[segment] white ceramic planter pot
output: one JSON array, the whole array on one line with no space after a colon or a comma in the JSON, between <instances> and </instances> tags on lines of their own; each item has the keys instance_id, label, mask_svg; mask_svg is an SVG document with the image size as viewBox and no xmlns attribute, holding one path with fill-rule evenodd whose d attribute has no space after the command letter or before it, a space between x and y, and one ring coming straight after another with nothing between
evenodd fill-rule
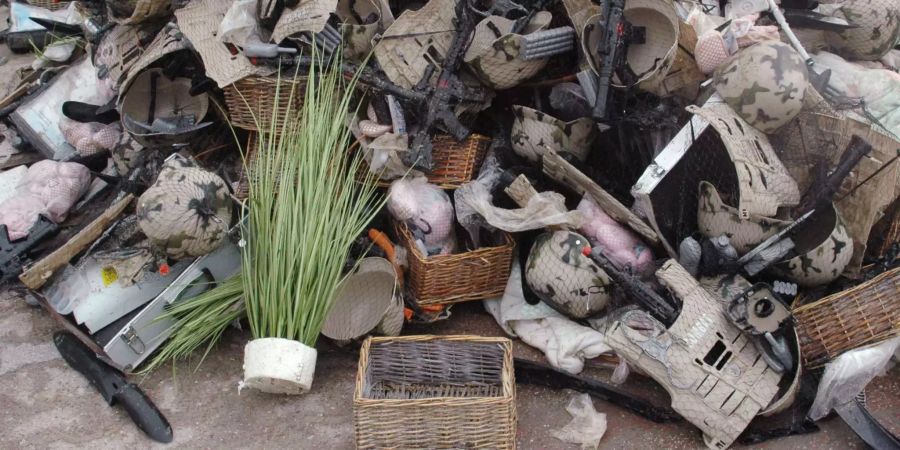
<instances>
[{"instance_id":1,"label":"white ceramic planter pot","mask_svg":"<svg viewBox=\"0 0 900 450\"><path fill-rule=\"evenodd\" d=\"M305 345L297 341L280 338L262 338L253 340L246 344L244 351L244 376L242 387L254 388L264 392L278 394L301 394L310 390L313 380L317 355L316 349Z\"/></svg>"}]
</instances>

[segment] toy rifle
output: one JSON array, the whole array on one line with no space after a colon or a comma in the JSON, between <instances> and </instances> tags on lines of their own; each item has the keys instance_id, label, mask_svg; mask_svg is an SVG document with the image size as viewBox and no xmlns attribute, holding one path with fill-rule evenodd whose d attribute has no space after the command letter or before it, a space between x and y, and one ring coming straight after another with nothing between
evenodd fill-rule
<instances>
[{"instance_id":1,"label":"toy rifle","mask_svg":"<svg viewBox=\"0 0 900 450\"><path fill-rule=\"evenodd\" d=\"M599 247L595 247L590 252L588 256L631 298L648 310L650 314L667 327L671 326L678 317L679 311L671 303L656 292L646 283L636 277L621 270L610 260L605 256Z\"/></svg>"},{"instance_id":2,"label":"toy rifle","mask_svg":"<svg viewBox=\"0 0 900 450\"><path fill-rule=\"evenodd\" d=\"M630 84L637 76L628 68L626 59L629 43L643 43L645 39L645 29L641 27L633 27L624 17L624 8L625 0L604 0L602 8L602 37L599 42L597 52L597 59L600 63L593 114L593 118L600 122L606 122L609 118L607 103L613 74L617 74L623 83Z\"/></svg>"},{"instance_id":3,"label":"toy rifle","mask_svg":"<svg viewBox=\"0 0 900 450\"><path fill-rule=\"evenodd\" d=\"M0 226L0 284L19 275L22 271L26 262L28 261L28 254L45 238L59 230L59 226L41 214L40 214L26 237L14 241L10 241L6 224Z\"/></svg>"},{"instance_id":4,"label":"toy rifle","mask_svg":"<svg viewBox=\"0 0 900 450\"><path fill-rule=\"evenodd\" d=\"M812 186L802 198L795 217L812 210L818 210L832 202L833 197L853 169L857 166L861 159L872 151L872 146L858 135L853 135L847 148L842 154L836 167L829 175L817 177Z\"/></svg>"},{"instance_id":5,"label":"toy rifle","mask_svg":"<svg viewBox=\"0 0 900 450\"><path fill-rule=\"evenodd\" d=\"M409 152L404 155L404 163L410 167L429 171L433 168L432 154L432 138L439 127L459 141L467 138L471 131L460 122L455 113L455 108L459 103L485 97L484 87L473 88L466 86L457 75L464 56L470 44L472 35L476 24L473 15L474 9L469 0L458 0L455 9L457 30L441 65L440 73L434 86L430 85L432 77L437 68L434 64L430 65L416 87L416 91L426 93L428 100L418 105L422 119L416 132L412 137Z\"/></svg>"}]
</instances>

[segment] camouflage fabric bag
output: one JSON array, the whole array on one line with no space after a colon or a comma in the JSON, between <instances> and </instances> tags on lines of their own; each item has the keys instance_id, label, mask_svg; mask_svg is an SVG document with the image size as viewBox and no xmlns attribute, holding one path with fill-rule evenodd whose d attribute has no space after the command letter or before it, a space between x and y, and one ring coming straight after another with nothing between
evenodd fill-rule
<instances>
[{"instance_id":1,"label":"camouflage fabric bag","mask_svg":"<svg viewBox=\"0 0 900 450\"><path fill-rule=\"evenodd\" d=\"M155 183L142 194L138 201L137 210L138 222L141 229L154 245L160 248L170 257L176 259L205 255L220 246L226 238L232 215L232 205L226 184L220 177L212 173L193 166L189 161L176 158L165 163Z\"/></svg>"},{"instance_id":2,"label":"camouflage fabric bag","mask_svg":"<svg viewBox=\"0 0 900 450\"><path fill-rule=\"evenodd\" d=\"M342 0L338 2L336 13L342 22L339 27L344 44L343 57L354 62L360 62L369 55L373 47L372 41L379 31L383 31L380 7L371 0L352 1Z\"/></svg>"},{"instance_id":3,"label":"camouflage fabric bag","mask_svg":"<svg viewBox=\"0 0 900 450\"><path fill-rule=\"evenodd\" d=\"M583 255L582 250L590 244L586 238L576 233L567 231L558 231L537 236L526 263L525 274L527 284L541 300L568 317L579 319L592 316L604 309L609 301L611 281L605 272L589 258Z\"/></svg>"},{"instance_id":4,"label":"camouflage fabric bag","mask_svg":"<svg viewBox=\"0 0 900 450\"><path fill-rule=\"evenodd\" d=\"M835 48L840 55L850 59L875 61L887 54L900 40L900 4L895 0L847 0L835 11L834 16L844 18L851 24L858 27L838 32L826 32L826 39L828 44Z\"/></svg>"},{"instance_id":5,"label":"camouflage fabric bag","mask_svg":"<svg viewBox=\"0 0 900 450\"><path fill-rule=\"evenodd\" d=\"M584 161L597 134L595 123L591 118L580 118L568 123L540 111L522 105L513 105L513 111L515 116L511 129L511 142L513 150L521 156L533 162L538 161L540 156L544 154L548 147L557 152L567 152Z\"/></svg>"},{"instance_id":6,"label":"camouflage fabric bag","mask_svg":"<svg viewBox=\"0 0 900 450\"><path fill-rule=\"evenodd\" d=\"M715 71L714 76L715 89L740 117L757 129L766 133L772 133L795 117L800 112L809 79L808 70L801 56L790 46L778 41L766 41L741 50L732 56Z\"/></svg>"}]
</instances>

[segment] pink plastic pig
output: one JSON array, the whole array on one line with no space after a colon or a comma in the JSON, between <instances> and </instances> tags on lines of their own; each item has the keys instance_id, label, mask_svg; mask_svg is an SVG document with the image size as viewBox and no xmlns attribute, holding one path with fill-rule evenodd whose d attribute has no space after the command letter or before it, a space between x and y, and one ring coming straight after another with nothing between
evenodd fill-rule
<instances>
[{"instance_id":1,"label":"pink plastic pig","mask_svg":"<svg viewBox=\"0 0 900 450\"><path fill-rule=\"evenodd\" d=\"M585 221L580 230L593 246L601 248L609 259L623 267L628 266L637 274L650 268L654 258L652 251L630 230L618 223L609 216L589 197L585 196L576 208L583 214Z\"/></svg>"}]
</instances>

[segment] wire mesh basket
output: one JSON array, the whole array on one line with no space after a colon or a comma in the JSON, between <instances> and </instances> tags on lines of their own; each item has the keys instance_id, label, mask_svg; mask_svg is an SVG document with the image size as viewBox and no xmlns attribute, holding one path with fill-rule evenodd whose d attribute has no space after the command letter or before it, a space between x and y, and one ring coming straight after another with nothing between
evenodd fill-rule
<instances>
[{"instance_id":1,"label":"wire mesh basket","mask_svg":"<svg viewBox=\"0 0 900 450\"><path fill-rule=\"evenodd\" d=\"M425 256L415 243L415 239L406 224L394 222L395 230L401 245L409 250L409 273L407 279L410 294L418 305L430 305L462 302L500 296L504 292L510 272L514 242L508 233L502 233L502 242L497 245L483 247L470 251L446 255Z\"/></svg>"},{"instance_id":2,"label":"wire mesh basket","mask_svg":"<svg viewBox=\"0 0 900 450\"><path fill-rule=\"evenodd\" d=\"M801 353L806 367L813 369L820 367L843 352L866 345L876 343L900 335L900 268L896 268L859 285L809 304L799 306L792 311L797 322L797 331L800 339Z\"/></svg>"},{"instance_id":3,"label":"wire mesh basket","mask_svg":"<svg viewBox=\"0 0 900 450\"><path fill-rule=\"evenodd\" d=\"M70 1L48 0L27 0L28 3L32 5L48 9L54 11L66 8L71 3Z\"/></svg>"},{"instance_id":4,"label":"wire mesh basket","mask_svg":"<svg viewBox=\"0 0 900 450\"><path fill-rule=\"evenodd\" d=\"M239 80L224 89L225 99L229 114L229 119L232 125L239 128L256 131L263 130L272 130L273 120L276 120L274 131L278 133L287 118L294 117L302 107L307 77L298 77L294 79L275 76L250 76Z\"/></svg>"},{"instance_id":5,"label":"wire mesh basket","mask_svg":"<svg viewBox=\"0 0 900 450\"><path fill-rule=\"evenodd\" d=\"M436 185L442 189L455 189L472 180L477 174L483 162L492 141L489 137L477 134L473 134L461 142L448 135L437 135L432 139L433 151L432 149L433 168L432 172L425 175L429 183ZM365 171L370 169L368 164L364 164L356 178L360 181L365 179ZM377 184L381 187L389 187L393 180L378 180Z\"/></svg>"},{"instance_id":6,"label":"wire mesh basket","mask_svg":"<svg viewBox=\"0 0 900 450\"><path fill-rule=\"evenodd\" d=\"M490 338L475 336L406 336L369 338L362 344L354 396L354 421L357 449L389 448L418 448L441 449L476 448L515 449L516 421L515 386L511 340L504 338Z\"/></svg>"}]
</instances>

